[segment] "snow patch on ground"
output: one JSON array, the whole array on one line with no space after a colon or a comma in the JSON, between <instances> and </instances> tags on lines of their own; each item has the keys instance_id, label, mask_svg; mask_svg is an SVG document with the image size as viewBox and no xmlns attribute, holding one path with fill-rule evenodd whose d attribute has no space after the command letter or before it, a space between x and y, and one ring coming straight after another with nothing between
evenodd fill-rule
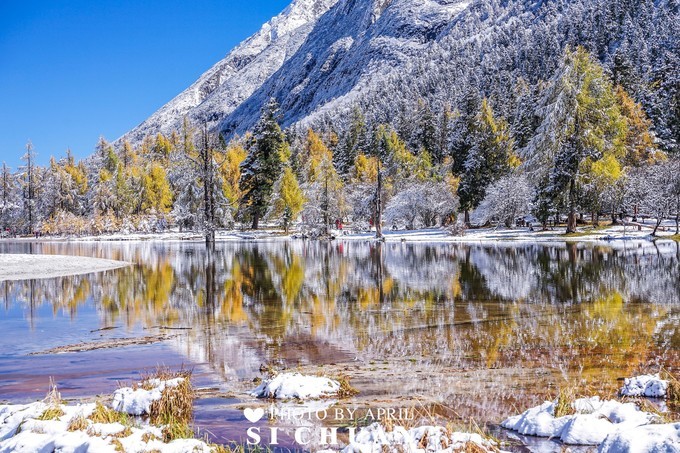
<instances>
[{"instance_id":1,"label":"snow patch on ground","mask_svg":"<svg viewBox=\"0 0 680 453\"><path fill-rule=\"evenodd\" d=\"M121 446L126 453L137 453L153 451L164 453L209 452L214 450L205 443L196 439L179 439L166 443L162 441L163 435L162 428L150 425L142 420L138 420L134 425L126 427L119 423L95 423L87 418L92 414L96 407L96 403L73 405L64 405L50 406L42 401L24 405L0 405L0 453L35 452L100 452L104 453L120 451ZM39 420L46 409L57 407L63 411L63 416L50 420ZM69 430L69 426L74 419L86 424L80 429ZM159 388L178 384L177 379L157 383Z\"/></svg>"},{"instance_id":2,"label":"snow patch on ground","mask_svg":"<svg viewBox=\"0 0 680 453\"><path fill-rule=\"evenodd\" d=\"M642 411L633 403L622 403L612 400L603 401L596 397L579 399L571 404L576 414L554 417L556 402L546 402L541 405L530 409L519 415L511 417L502 422L502 427L527 435L555 438L566 444L579 445L598 445L604 441L607 436L617 432L630 430L639 426L646 425L656 421L657 417L653 414Z\"/></svg>"},{"instance_id":3,"label":"snow patch on ground","mask_svg":"<svg viewBox=\"0 0 680 453\"><path fill-rule=\"evenodd\" d=\"M661 379L659 374L651 375L643 375L631 378L626 378L620 392L622 396L639 397L638 396L660 398L665 397L668 386L668 381Z\"/></svg>"},{"instance_id":4,"label":"snow patch on ground","mask_svg":"<svg viewBox=\"0 0 680 453\"><path fill-rule=\"evenodd\" d=\"M163 391L168 387L177 387L185 378L177 378L165 381L157 379L150 379L144 382L153 388L149 390L142 388L123 387L115 391L113 396L113 400L111 405L114 410L137 416L145 414L149 414L151 404L155 401L161 399Z\"/></svg>"},{"instance_id":5,"label":"snow patch on ground","mask_svg":"<svg viewBox=\"0 0 680 453\"><path fill-rule=\"evenodd\" d=\"M334 380L323 377L303 375L299 373L282 373L271 379L266 379L254 390L250 394L259 398L294 399L310 399L336 395L340 388L340 383Z\"/></svg>"},{"instance_id":6,"label":"snow patch on ground","mask_svg":"<svg viewBox=\"0 0 680 453\"><path fill-rule=\"evenodd\" d=\"M391 431L387 432L383 426L376 422L369 426L361 429L357 434L353 442L342 450L343 453L394 452L438 451L443 452L470 451L477 451L494 452L499 451L495 443L475 433L449 432L446 428L439 426L421 426L407 430L402 427L396 427ZM475 443L475 449L469 447Z\"/></svg>"},{"instance_id":7,"label":"snow patch on ground","mask_svg":"<svg viewBox=\"0 0 680 453\"><path fill-rule=\"evenodd\" d=\"M57 255L4 254L0 254L0 281L7 280L21 280L43 278L49 278L92 273L128 266L131 263L89 257Z\"/></svg>"},{"instance_id":8,"label":"snow patch on ground","mask_svg":"<svg viewBox=\"0 0 680 453\"><path fill-rule=\"evenodd\" d=\"M627 430L619 430L607 437L598 449L598 453L641 452L675 452L680 451L680 423L650 425L642 426Z\"/></svg>"}]
</instances>

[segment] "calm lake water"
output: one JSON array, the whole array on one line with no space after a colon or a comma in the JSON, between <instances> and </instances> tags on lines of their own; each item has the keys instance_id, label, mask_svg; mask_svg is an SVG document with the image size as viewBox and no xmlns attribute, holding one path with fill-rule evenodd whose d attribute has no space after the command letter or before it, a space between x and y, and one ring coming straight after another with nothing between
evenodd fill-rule
<instances>
[{"instance_id":1,"label":"calm lake water","mask_svg":"<svg viewBox=\"0 0 680 453\"><path fill-rule=\"evenodd\" d=\"M65 397L77 398L111 393L120 381L131 381L158 365L193 367L197 386L217 388L230 394L198 401L195 423L218 440L238 440L244 438L242 406L252 403L246 395L263 364L317 373L346 374L362 393L348 405L418 405L450 419L492 424L555 395L558 388L577 384L585 392L612 393L622 384L617 379L662 368L680 373L680 245L672 242L627 246L568 244L536 245L489 245L332 242L298 242L220 243L209 254L203 244L186 242L18 243L0 242L0 253L33 253L93 256L133 262L135 266L91 275L0 283L0 401L27 401L43 398L52 375ZM29 355L58 345L161 334L173 336L167 342L68 354Z\"/></svg>"}]
</instances>

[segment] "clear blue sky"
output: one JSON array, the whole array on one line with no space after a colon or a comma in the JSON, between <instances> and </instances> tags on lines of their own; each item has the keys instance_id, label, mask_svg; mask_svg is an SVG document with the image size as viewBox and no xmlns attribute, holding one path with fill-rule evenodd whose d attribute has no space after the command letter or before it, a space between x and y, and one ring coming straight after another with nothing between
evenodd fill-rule
<instances>
[{"instance_id":1,"label":"clear blue sky","mask_svg":"<svg viewBox=\"0 0 680 453\"><path fill-rule=\"evenodd\" d=\"M169 0L155 1L133 0L0 0L0 159L16 170L28 138L33 142L40 163L47 163L51 155L62 156L69 147L77 157L85 157L91 153L100 135L112 141L138 124L188 86L237 44L259 29L263 23L284 9L291 0Z\"/></svg>"}]
</instances>

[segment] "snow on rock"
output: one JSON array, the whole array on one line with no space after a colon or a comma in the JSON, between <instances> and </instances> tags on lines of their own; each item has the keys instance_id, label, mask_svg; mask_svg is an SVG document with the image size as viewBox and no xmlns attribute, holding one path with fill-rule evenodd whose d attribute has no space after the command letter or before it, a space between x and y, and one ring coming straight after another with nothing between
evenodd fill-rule
<instances>
[{"instance_id":1,"label":"snow on rock","mask_svg":"<svg viewBox=\"0 0 680 453\"><path fill-rule=\"evenodd\" d=\"M639 452L657 453L668 452L676 452L680 451L680 423L672 424L659 424L642 426L627 430L618 430L607 437L598 449L598 453Z\"/></svg>"},{"instance_id":2,"label":"snow on rock","mask_svg":"<svg viewBox=\"0 0 680 453\"><path fill-rule=\"evenodd\" d=\"M649 374L625 379L624 384L620 391L621 395L635 397L639 396L650 397L665 397L668 386L668 381L661 379L659 374Z\"/></svg>"},{"instance_id":3,"label":"snow on rock","mask_svg":"<svg viewBox=\"0 0 680 453\"><path fill-rule=\"evenodd\" d=\"M546 402L539 406L530 409L519 415L508 418L501 425L505 428L513 430L525 435L556 438L566 444L581 445L598 445L609 435L618 431L627 430L651 423L657 419L655 415L642 411L633 403L622 403L612 400L602 401L597 397L577 399L572 405L576 413L559 417L554 416L556 402Z\"/></svg>"},{"instance_id":4,"label":"snow on rock","mask_svg":"<svg viewBox=\"0 0 680 453\"><path fill-rule=\"evenodd\" d=\"M5 254L0 254L0 281L7 280L19 280L43 278L49 278L83 274L98 272L127 266L131 263L89 257L56 255Z\"/></svg>"},{"instance_id":5,"label":"snow on rock","mask_svg":"<svg viewBox=\"0 0 680 453\"><path fill-rule=\"evenodd\" d=\"M149 391L141 387L137 388L125 387L119 389L114 392L113 399L111 406L114 410L132 415L139 415L148 414L151 406L152 402L160 399L164 390L168 387L176 387L185 379L180 377L164 381L157 379L150 379L142 383L152 387Z\"/></svg>"},{"instance_id":6,"label":"snow on rock","mask_svg":"<svg viewBox=\"0 0 680 453\"><path fill-rule=\"evenodd\" d=\"M250 394L259 398L266 398L289 399L295 398L300 399L318 398L337 394L340 388L340 383L334 380L323 377L303 375L299 373L281 373L271 379L266 379L254 390Z\"/></svg>"},{"instance_id":7,"label":"snow on rock","mask_svg":"<svg viewBox=\"0 0 680 453\"><path fill-rule=\"evenodd\" d=\"M439 426L421 426L407 430L402 427L397 427L388 432L381 424L376 422L369 426L361 429L357 434L353 442L342 450L343 453L352 453L412 451L438 451L445 452L470 451L469 444L474 444L477 448L473 451L498 451L497 446L494 442L475 433L449 432L446 428Z\"/></svg>"}]
</instances>

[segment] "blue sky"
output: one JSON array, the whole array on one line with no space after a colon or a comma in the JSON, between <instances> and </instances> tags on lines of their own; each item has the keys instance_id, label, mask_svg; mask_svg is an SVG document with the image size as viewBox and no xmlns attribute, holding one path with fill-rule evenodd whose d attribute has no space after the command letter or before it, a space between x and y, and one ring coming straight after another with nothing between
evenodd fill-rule
<instances>
[{"instance_id":1,"label":"blue sky","mask_svg":"<svg viewBox=\"0 0 680 453\"><path fill-rule=\"evenodd\" d=\"M187 87L238 43L252 34L266 21L283 10L290 0L171 0L155 1L133 0L0 0L0 160L16 169L27 141L31 139L41 164L47 163L51 155L62 156L69 147L78 158L91 154L100 134L112 141L139 123Z\"/></svg>"}]
</instances>

